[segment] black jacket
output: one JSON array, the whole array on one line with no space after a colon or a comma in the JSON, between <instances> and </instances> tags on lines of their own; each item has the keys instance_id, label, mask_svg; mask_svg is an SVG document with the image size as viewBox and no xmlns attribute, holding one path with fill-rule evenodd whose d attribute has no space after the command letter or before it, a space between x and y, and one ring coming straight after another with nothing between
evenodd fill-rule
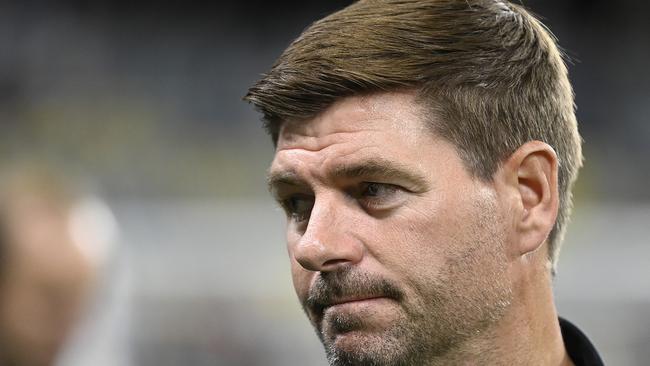
<instances>
[{"instance_id":1,"label":"black jacket","mask_svg":"<svg viewBox=\"0 0 650 366\"><path fill-rule=\"evenodd\" d=\"M563 318L559 318L560 327L564 343L569 356L576 366L603 366L604 364L598 353L593 345L584 333L571 323Z\"/></svg>"}]
</instances>

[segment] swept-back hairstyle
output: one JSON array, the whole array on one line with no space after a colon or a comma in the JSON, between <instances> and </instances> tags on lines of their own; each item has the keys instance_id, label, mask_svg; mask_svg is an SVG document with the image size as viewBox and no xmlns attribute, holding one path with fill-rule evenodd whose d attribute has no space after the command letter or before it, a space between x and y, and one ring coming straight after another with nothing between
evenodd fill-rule
<instances>
[{"instance_id":1,"label":"swept-back hairstyle","mask_svg":"<svg viewBox=\"0 0 650 366\"><path fill-rule=\"evenodd\" d=\"M409 89L417 91L420 104L429 112L431 129L455 145L470 172L480 179L490 180L500 164L525 142L535 140L546 142L556 150L559 162L560 209L556 223L549 237L549 256L554 270L571 206L571 188L582 163L581 142L577 127L572 89L567 76L567 70L554 38L544 26L522 7L498 0L361 0L311 25L286 49L267 74L252 87L244 99L252 103L263 115L265 124L275 143L282 121L306 119L316 115L344 97L377 92Z\"/></svg>"}]
</instances>

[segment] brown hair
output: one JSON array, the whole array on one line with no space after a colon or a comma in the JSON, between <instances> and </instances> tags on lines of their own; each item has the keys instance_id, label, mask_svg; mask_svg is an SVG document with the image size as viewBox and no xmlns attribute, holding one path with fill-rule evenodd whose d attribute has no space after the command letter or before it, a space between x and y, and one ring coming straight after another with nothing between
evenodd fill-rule
<instances>
[{"instance_id":1,"label":"brown hair","mask_svg":"<svg viewBox=\"0 0 650 366\"><path fill-rule=\"evenodd\" d=\"M549 256L554 268L571 207L571 188L582 163L581 145L574 110L573 94L564 62L553 37L544 26L522 7L497 0L362 0L313 24L286 49L267 74L251 88L244 99L254 104L263 114L267 129L276 143L281 124L287 119L304 119L315 116L336 101L347 96L400 89L416 89L422 105L438 118L430 122L433 130L456 146L469 170L480 179L490 180L501 162L527 141L538 140L548 143L555 149L559 162L560 209L556 223L549 237Z\"/></svg>"}]
</instances>

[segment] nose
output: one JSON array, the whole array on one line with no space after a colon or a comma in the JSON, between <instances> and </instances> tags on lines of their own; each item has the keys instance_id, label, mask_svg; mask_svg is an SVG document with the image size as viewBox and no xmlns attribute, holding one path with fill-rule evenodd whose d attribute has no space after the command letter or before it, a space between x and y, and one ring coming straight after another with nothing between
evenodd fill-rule
<instances>
[{"instance_id":1,"label":"nose","mask_svg":"<svg viewBox=\"0 0 650 366\"><path fill-rule=\"evenodd\" d=\"M306 230L297 242L293 249L293 255L296 261L304 268L310 271L330 272L335 271L341 267L360 262L363 256L364 250L363 244L355 232L355 224L350 211L343 202L338 203L336 199L317 199L312 210Z\"/></svg>"}]
</instances>

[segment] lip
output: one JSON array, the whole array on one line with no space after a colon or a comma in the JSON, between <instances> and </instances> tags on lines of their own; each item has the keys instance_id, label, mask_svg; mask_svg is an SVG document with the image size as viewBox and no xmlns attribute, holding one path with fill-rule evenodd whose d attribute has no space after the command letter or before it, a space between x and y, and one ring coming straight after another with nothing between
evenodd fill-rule
<instances>
[{"instance_id":1,"label":"lip","mask_svg":"<svg viewBox=\"0 0 650 366\"><path fill-rule=\"evenodd\" d=\"M371 296L369 297L359 297L342 299L336 300L324 307L324 311L330 308L339 306L359 304L380 300L387 300L388 298L384 296Z\"/></svg>"}]
</instances>

